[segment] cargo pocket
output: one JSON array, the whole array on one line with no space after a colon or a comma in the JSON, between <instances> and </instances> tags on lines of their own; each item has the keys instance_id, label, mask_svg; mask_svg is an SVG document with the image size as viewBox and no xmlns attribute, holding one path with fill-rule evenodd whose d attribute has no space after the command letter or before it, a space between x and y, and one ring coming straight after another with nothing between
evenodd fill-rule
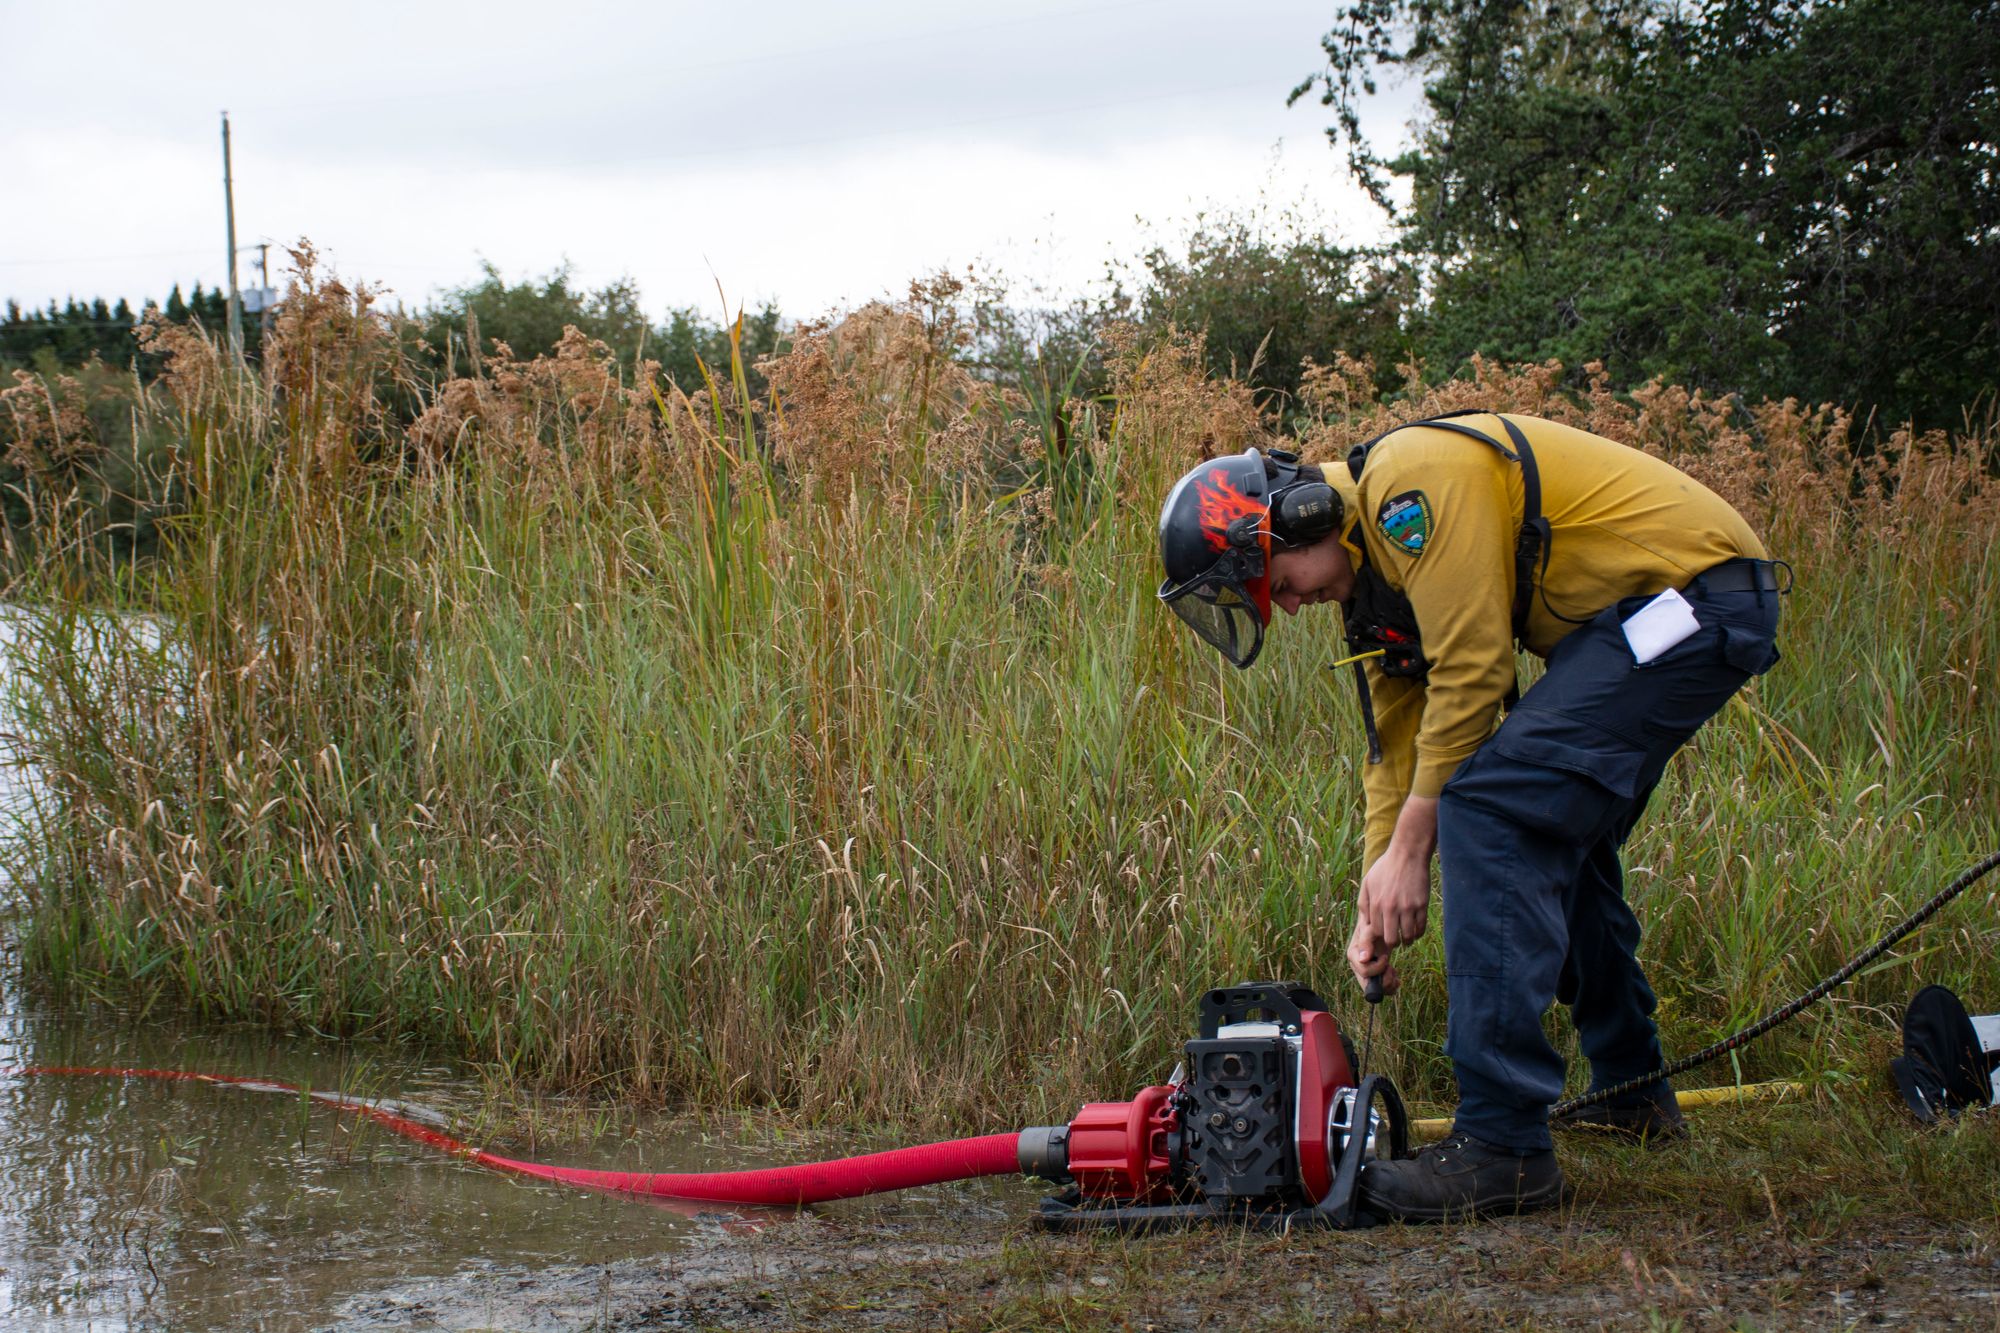
<instances>
[{"instance_id":1,"label":"cargo pocket","mask_svg":"<svg viewBox=\"0 0 2000 1333\"><path fill-rule=\"evenodd\" d=\"M1780 658L1780 653L1767 634L1726 624L1722 628L1722 656L1730 665L1753 676L1765 674Z\"/></svg>"},{"instance_id":2,"label":"cargo pocket","mask_svg":"<svg viewBox=\"0 0 2000 1333\"><path fill-rule=\"evenodd\" d=\"M1641 791L1649 753L1644 747L1595 725L1556 710L1519 708L1446 785L1443 795L1483 807L1531 830L1584 843L1594 842Z\"/></svg>"}]
</instances>

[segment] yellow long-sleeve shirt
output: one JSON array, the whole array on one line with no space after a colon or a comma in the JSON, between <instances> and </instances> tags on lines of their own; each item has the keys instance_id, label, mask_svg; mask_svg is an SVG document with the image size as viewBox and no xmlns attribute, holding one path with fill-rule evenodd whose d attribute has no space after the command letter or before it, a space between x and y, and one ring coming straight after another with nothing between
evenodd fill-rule
<instances>
[{"instance_id":1,"label":"yellow long-sleeve shirt","mask_svg":"<svg viewBox=\"0 0 2000 1333\"><path fill-rule=\"evenodd\" d=\"M1522 468L1475 439L1430 426L1394 432L1374 446L1357 486L1339 461L1325 467L1347 501L1350 520L1342 542L1411 600L1430 667L1427 683L1385 676L1370 663L1369 675L1384 760L1363 768L1367 807L1364 864L1372 864L1385 850L1406 797L1434 797L1458 767L1492 732L1500 706L1515 677L1512 624L1515 538L1524 516ZM1624 597L1679 587L1707 568L1735 557L1765 558L1765 549L1742 517L1716 494L1662 460L1578 429L1531 417L1513 416L1534 450L1542 483L1542 511L1553 529L1545 571L1538 569L1523 645L1544 658L1574 626ZM1505 428L1495 415L1457 419L1507 444Z\"/></svg>"}]
</instances>

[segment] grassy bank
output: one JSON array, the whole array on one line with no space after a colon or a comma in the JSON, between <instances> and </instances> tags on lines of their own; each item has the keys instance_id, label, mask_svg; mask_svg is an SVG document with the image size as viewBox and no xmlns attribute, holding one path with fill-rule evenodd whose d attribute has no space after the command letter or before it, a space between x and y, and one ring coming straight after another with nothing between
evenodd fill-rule
<instances>
[{"instance_id":1,"label":"grassy bank","mask_svg":"<svg viewBox=\"0 0 2000 1333\"><path fill-rule=\"evenodd\" d=\"M684 1251L673 1259L566 1265L518 1275L505 1269L476 1283L413 1283L340 1312L363 1329L371 1313L393 1327L536 1326L642 1328L888 1330L1274 1330L1409 1333L1470 1329L1751 1333L1764 1330L1987 1327L1994 1322L1995 1201L1979 1186L2000 1168L2000 1139L1975 1118L1931 1133L1885 1101L1832 1109L1794 1105L1704 1111L1698 1141L1669 1153L1569 1135L1562 1144L1572 1193L1559 1210L1476 1224L1274 1234L1212 1228L1176 1235L1036 1235L1021 1226L1029 1191L1007 1192L1011 1205L917 1211L895 1196Z\"/></svg>"},{"instance_id":2,"label":"grassy bank","mask_svg":"<svg viewBox=\"0 0 2000 1333\"><path fill-rule=\"evenodd\" d=\"M185 1000L210 1013L433 1042L525 1079L796 1108L813 1115L981 1123L1063 1111L1170 1067L1198 987L1254 974L1300 975L1338 993L1358 861L1360 735L1350 696L1326 672L1334 622L1285 624L1256 671L1233 673L1156 607L1152 527L1165 484L1194 459L1274 429L1241 386L1208 378L1190 341L1112 347L1113 397L1056 411L967 373L948 291L863 311L764 365L776 397L748 403L741 364L685 394L575 338L544 359L486 358L472 378L416 384L363 298L321 282L291 300L260 373L245 377L192 337L173 347L161 462L177 504L156 562L115 564L82 527L60 473L26 468L34 524L9 541L13 597L25 603L14 705L54 795L11 855L27 894L26 956L52 982ZM1562 396L1551 368L1502 369L1377 403L1359 366L1318 370L1291 431L1319 458L1397 419L1470 404L1558 416L1675 459L1738 503L1797 571L1779 667L1676 761L1627 855L1670 1050L1707 1040L1808 985L1998 837L2000 506L1992 432L1866 438L1835 411L1707 403L1673 389ZM1885 1016L1922 977L1988 994L1998 929L1985 885L1888 963L1743 1057L1745 1069L1854 1071L1881 1053ZM1442 981L1434 932L1389 1020L1389 1064L1422 1096L1444 1093ZM13 450L31 465L41 423L28 392L9 400ZM155 618L94 615L107 597Z\"/></svg>"}]
</instances>

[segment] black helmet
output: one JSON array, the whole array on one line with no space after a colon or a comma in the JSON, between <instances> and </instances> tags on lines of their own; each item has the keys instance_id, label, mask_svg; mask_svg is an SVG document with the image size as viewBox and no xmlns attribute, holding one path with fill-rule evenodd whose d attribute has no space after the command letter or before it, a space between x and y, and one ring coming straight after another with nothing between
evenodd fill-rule
<instances>
[{"instance_id":1,"label":"black helmet","mask_svg":"<svg viewBox=\"0 0 2000 1333\"><path fill-rule=\"evenodd\" d=\"M1349 501L1317 468L1302 467L1296 454L1278 449L1266 455L1253 447L1238 455L1205 461L1184 475L1168 493L1160 518L1161 552L1166 575L1158 594L1161 600L1238 668L1248 667L1258 655L1270 613L1269 569L1272 545L1307 546L1336 534Z\"/></svg>"},{"instance_id":2,"label":"black helmet","mask_svg":"<svg viewBox=\"0 0 2000 1333\"><path fill-rule=\"evenodd\" d=\"M1160 541L1165 577L1157 596L1239 669L1251 665L1261 649L1264 628L1270 621L1269 566L1271 543L1269 504L1271 485L1264 455L1252 447L1239 455L1207 460L1184 475L1167 494L1160 516Z\"/></svg>"}]
</instances>

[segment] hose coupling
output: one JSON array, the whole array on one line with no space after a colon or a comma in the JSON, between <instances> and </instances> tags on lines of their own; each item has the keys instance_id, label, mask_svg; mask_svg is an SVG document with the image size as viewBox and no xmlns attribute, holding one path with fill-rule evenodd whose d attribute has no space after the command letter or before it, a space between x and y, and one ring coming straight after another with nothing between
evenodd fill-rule
<instances>
[{"instance_id":1,"label":"hose coupling","mask_svg":"<svg viewBox=\"0 0 2000 1333\"><path fill-rule=\"evenodd\" d=\"M1039 1177L1056 1184L1067 1184L1072 1179L1069 1170L1069 1125L1031 1127L1023 1130L1019 1134L1017 1153L1020 1169L1023 1174Z\"/></svg>"}]
</instances>

